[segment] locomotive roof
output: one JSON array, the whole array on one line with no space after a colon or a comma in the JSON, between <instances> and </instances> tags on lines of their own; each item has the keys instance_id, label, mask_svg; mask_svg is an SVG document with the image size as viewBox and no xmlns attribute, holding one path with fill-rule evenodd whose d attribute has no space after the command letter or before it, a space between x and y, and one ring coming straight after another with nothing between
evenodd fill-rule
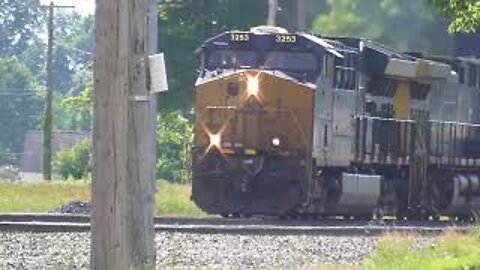
<instances>
[{"instance_id":1,"label":"locomotive roof","mask_svg":"<svg viewBox=\"0 0 480 270\"><path fill-rule=\"evenodd\" d=\"M340 37L323 37L301 32L291 33L284 29L276 27L261 26L253 28L249 31L227 31L209 39L204 42L200 50L222 49L245 50L254 50L265 51L272 50L301 51L306 49L319 52L325 51L339 58L343 58L346 53L354 53L362 55L362 68L366 73L396 76L410 78L426 78L430 77L441 78L448 78L451 73L451 65L436 59L420 57L406 53L399 52L380 43L370 40L362 38Z\"/></svg>"},{"instance_id":2,"label":"locomotive roof","mask_svg":"<svg viewBox=\"0 0 480 270\"><path fill-rule=\"evenodd\" d=\"M343 59L343 55L338 51L334 45L320 37L305 33L292 33L281 31L272 31L266 32L252 31L237 31L232 31L224 32L205 41L200 49L205 49L223 47L233 47L239 49L267 49L268 47L273 48L281 48L291 50L299 50L303 48L313 48L311 47L321 48L336 56ZM252 38L253 42L232 42L231 37L232 34L244 34L249 35L249 39ZM301 39L296 40L296 42L275 43L275 38L280 35L281 36L292 36L301 37Z\"/></svg>"}]
</instances>

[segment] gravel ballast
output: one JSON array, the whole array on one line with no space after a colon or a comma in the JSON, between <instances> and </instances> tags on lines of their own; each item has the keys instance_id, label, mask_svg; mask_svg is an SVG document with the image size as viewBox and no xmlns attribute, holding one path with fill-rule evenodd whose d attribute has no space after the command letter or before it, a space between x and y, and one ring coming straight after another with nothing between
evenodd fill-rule
<instances>
[{"instance_id":1,"label":"gravel ballast","mask_svg":"<svg viewBox=\"0 0 480 270\"><path fill-rule=\"evenodd\" d=\"M157 254L157 269L293 269L306 265L329 264L360 264L364 258L374 250L378 242L378 237L370 236L322 236L300 235L275 236L271 235L235 235L172 233L163 232L156 234ZM0 269L89 269L90 250L90 233L12 233L0 232Z\"/></svg>"}]
</instances>

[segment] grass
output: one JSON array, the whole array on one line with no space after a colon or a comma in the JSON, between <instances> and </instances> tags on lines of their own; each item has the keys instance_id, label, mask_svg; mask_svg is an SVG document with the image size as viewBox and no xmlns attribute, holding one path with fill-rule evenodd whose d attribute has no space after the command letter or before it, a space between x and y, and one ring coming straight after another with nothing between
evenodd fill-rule
<instances>
[{"instance_id":1,"label":"grass","mask_svg":"<svg viewBox=\"0 0 480 270\"><path fill-rule=\"evenodd\" d=\"M417 240L416 235L387 234L380 240L378 249L365 262L362 268L374 270L393 269L403 270L412 269L480 269L480 229L477 229L472 232L464 234L451 230L441 235L435 243L419 249L414 249L413 245Z\"/></svg>"},{"instance_id":2,"label":"grass","mask_svg":"<svg viewBox=\"0 0 480 270\"><path fill-rule=\"evenodd\" d=\"M12 183L0 183L0 213L18 213L22 212L29 213L45 213L51 211L60 205L73 201L90 201L90 184L86 182L69 182L61 181L45 182ZM189 185L180 185L170 184L164 181L160 181L157 185L156 204L156 215L180 216L199 217L206 215L190 200L191 189Z\"/></svg>"},{"instance_id":3,"label":"grass","mask_svg":"<svg viewBox=\"0 0 480 270\"><path fill-rule=\"evenodd\" d=\"M72 201L88 201L90 197L90 186L86 183L54 182L53 183L43 182L37 183L21 183L17 184L7 183L0 183L0 212L7 213L17 212L36 213L48 212L54 209L60 205Z\"/></svg>"},{"instance_id":4,"label":"grass","mask_svg":"<svg viewBox=\"0 0 480 270\"><path fill-rule=\"evenodd\" d=\"M178 216L201 217L207 215L199 209L190 199L191 193L191 186L185 185L170 184L162 180L157 186L156 203L156 214L159 215Z\"/></svg>"}]
</instances>

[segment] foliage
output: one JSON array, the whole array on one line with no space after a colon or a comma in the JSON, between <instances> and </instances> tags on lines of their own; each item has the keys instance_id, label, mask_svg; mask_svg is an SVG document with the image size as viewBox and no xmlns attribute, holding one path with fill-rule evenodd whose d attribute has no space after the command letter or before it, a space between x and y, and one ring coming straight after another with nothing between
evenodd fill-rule
<instances>
[{"instance_id":1,"label":"foliage","mask_svg":"<svg viewBox=\"0 0 480 270\"><path fill-rule=\"evenodd\" d=\"M398 234L394 235L387 235L380 241L378 249L365 263L365 269L458 269L478 269L480 266L480 238L477 231L467 234L463 234L453 231L449 231L440 236L438 242L425 247L419 250L413 248L415 242L420 241L414 236L402 235Z\"/></svg>"},{"instance_id":2,"label":"foliage","mask_svg":"<svg viewBox=\"0 0 480 270\"><path fill-rule=\"evenodd\" d=\"M190 148L193 138L193 129L191 123L184 117L180 111L161 113L158 118L157 135L157 177L176 183L184 183L189 182L191 177L190 160ZM54 170L64 178L67 179L71 176L75 179L80 179L86 177L91 170L90 150L91 146L91 141L83 141L71 149L59 151L54 160ZM81 96L75 99L65 100L74 108L79 108L83 107L88 110L90 101L88 91Z\"/></svg>"},{"instance_id":3,"label":"foliage","mask_svg":"<svg viewBox=\"0 0 480 270\"><path fill-rule=\"evenodd\" d=\"M86 202L91 200L91 187L89 182L77 182L54 181L52 182L25 182L20 184L4 183L0 183L0 213L45 213L51 211L61 205L74 201L81 201ZM199 217L206 215L201 210L196 207L190 199L191 193L191 187L187 185L170 184L161 180L157 185L156 202L156 215L180 216Z\"/></svg>"},{"instance_id":4,"label":"foliage","mask_svg":"<svg viewBox=\"0 0 480 270\"><path fill-rule=\"evenodd\" d=\"M159 6L160 34L159 39L162 49L166 54L166 60L170 92L159 100L161 110L190 109L193 101L193 87L197 74L196 69L199 65L198 56L194 53L202 44L204 40L227 30L236 29L243 30L266 22L267 4L259 5L257 0L210 0L206 1L190 0L173 0L171 1L163 1Z\"/></svg>"},{"instance_id":5,"label":"foliage","mask_svg":"<svg viewBox=\"0 0 480 270\"><path fill-rule=\"evenodd\" d=\"M83 140L75 145L73 148L60 150L56 155L53 162L53 167L56 173L65 179L69 179L71 177L74 179L83 179L88 176L91 172L92 167L91 160L91 140Z\"/></svg>"},{"instance_id":6,"label":"foliage","mask_svg":"<svg viewBox=\"0 0 480 270\"><path fill-rule=\"evenodd\" d=\"M91 68L93 61L94 31L94 20L93 16L84 17L74 13L59 12L55 14L55 40L54 63L55 78L54 79L54 87L56 91L63 94L76 95L80 93L87 85L91 80Z\"/></svg>"},{"instance_id":7,"label":"foliage","mask_svg":"<svg viewBox=\"0 0 480 270\"><path fill-rule=\"evenodd\" d=\"M446 20L438 17L432 9L423 1L399 0L327 0L328 11L318 16L313 25L313 31L323 35L338 35L370 38L378 41L403 51L412 50L427 52L435 54L448 53L452 45L452 39L444 29L447 24Z\"/></svg>"},{"instance_id":8,"label":"foliage","mask_svg":"<svg viewBox=\"0 0 480 270\"><path fill-rule=\"evenodd\" d=\"M54 105L54 111L59 112L54 115L58 116L55 122L57 129L62 130L81 130L79 131L91 130L93 113L92 103L93 87L93 83L90 79L90 81L86 83L86 87L84 89L79 95L75 96L70 96L66 97L58 103Z\"/></svg>"},{"instance_id":9,"label":"foliage","mask_svg":"<svg viewBox=\"0 0 480 270\"><path fill-rule=\"evenodd\" d=\"M25 135L27 131L38 126L43 105L40 98L38 87L33 77L27 67L16 58L8 58L4 59L0 59L0 123L4 128L0 134L0 143L15 153L22 152Z\"/></svg>"},{"instance_id":10,"label":"foliage","mask_svg":"<svg viewBox=\"0 0 480 270\"><path fill-rule=\"evenodd\" d=\"M480 0L427 0L441 12L452 19L452 21L449 27L449 32L475 32L479 29L480 25Z\"/></svg>"},{"instance_id":11,"label":"foliage","mask_svg":"<svg viewBox=\"0 0 480 270\"><path fill-rule=\"evenodd\" d=\"M157 136L157 177L163 179L177 183L184 183L189 182L191 178L190 157L190 146L192 145L193 135L193 129L191 123L178 111L167 113L161 113L158 119Z\"/></svg>"},{"instance_id":12,"label":"foliage","mask_svg":"<svg viewBox=\"0 0 480 270\"><path fill-rule=\"evenodd\" d=\"M15 157L15 156L11 151L11 150L4 146L5 145L0 144L0 166L12 164L14 164L16 160Z\"/></svg>"},{"instance_id":13,"label":"foliage","mask_svg":"<svg viewBox=\"0 0 480 270\"><path fill-rule=\"evenodd\" d=\"M23 54L24 52L38 41L35 37L39 30L39 26L41 26L45 19L38 0L24 0L20 1L14 0L0 0L0 57L6 57Z\"/></svg>"}]
</instances>

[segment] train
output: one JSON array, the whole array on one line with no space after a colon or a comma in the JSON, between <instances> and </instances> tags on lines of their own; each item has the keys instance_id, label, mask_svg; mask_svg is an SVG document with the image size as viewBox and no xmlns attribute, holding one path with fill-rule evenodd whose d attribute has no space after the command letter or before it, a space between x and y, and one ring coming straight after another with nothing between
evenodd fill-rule
<instances>
[{"instance_id":1,"label":"train","mask_svg":"<svg viewBox=\"0 0 480 270\"><path fill-rule=\"evenodd\" d=\"M246 31L227 31L205 41L198 51L200 58L199 75L195 85L195 108L194 141L192 148L192 200L207 213L229 217L249 216L314 217L376 218L389 216L401 219L436 219L445 216L462 219L476 218L480 205L480 59L473 57L436 56L400 52L374 41L362 38L321 36L300 32L293 33L279 27L259 26Z\"/></svg>"}]
</instances>

